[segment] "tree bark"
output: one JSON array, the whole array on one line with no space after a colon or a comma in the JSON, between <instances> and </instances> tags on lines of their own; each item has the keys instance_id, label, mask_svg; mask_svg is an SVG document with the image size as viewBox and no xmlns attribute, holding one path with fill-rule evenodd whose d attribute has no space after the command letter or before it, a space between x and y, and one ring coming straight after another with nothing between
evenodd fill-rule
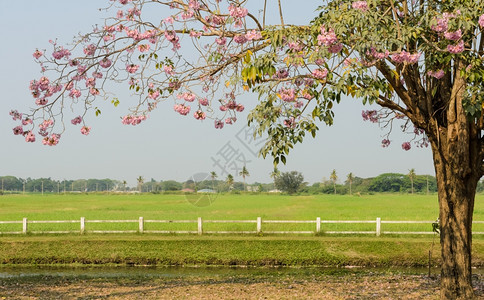
<instances>
[{"instance_id":1,"label":"tree bark","mask_svg":"<svg viewBox=\"0 0 484 300\"><path fill-rule=\"evenodd\" d=\"M480 166L482 162L480 151L478 134L473 129L473 123L469 122L464 114L457 114L456 118L445 128L436 126L434 138L430 138L438 187L440 230L441 256L442 260L441 273L441 299L474 299L471 277L472 275L471 268L472 222L476 188L480 177Z\"/></svg>"}]
</instances>

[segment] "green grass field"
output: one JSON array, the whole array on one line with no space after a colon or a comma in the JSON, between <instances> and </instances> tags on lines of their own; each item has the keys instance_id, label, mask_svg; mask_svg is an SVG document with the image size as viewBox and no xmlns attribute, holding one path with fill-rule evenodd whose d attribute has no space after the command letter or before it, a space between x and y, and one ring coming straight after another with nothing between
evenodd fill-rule
<instances>
[{"instance_id":1,"label":"green grass field","mask_svg":"<svg viewBox=\"0 0 484 300\"><path fill-rule=\"evenodd\" d=\"M255 220L258 216L265 220L316 220L317 216L324 220L375 220L378 216L383 220L415 220L434 221L438 216L437 195L382 194L357 196L341 195L330 195L298 196L258 194L219 194L211 205L202 207L192 206L185 195L167 194L114 195L98 194L27 195L0 195L0 221L18 221L25 217L31 220L78 220L83 216L88 220L137 220L141 215L146 220L196 220L198 216L206 220ZM87 223L86 230L137 230L138 223ZM382 224L382 231L428 231L432 229L429 224ZM352 230L375 231L375 224L322 224L322 230ZM167 224L147 223L144 230L196 230L196 224ZM204 224L204 230L255 230L255 223L247 224ZM264 224L263 230L315 230L315 224ZM28 230L79 230L79 223L72 224L30 224ZM484 221L484 195L477 195L473 220ZM0 224L0 232L21 230L21 224ZM484 224L474 224L474 231L484 232ZM187 197L198 197L196 194Z\"/></svg>"},{"instance_id":2,"label":"green grass field","mask_svg":"<svg viewBox=\"0 0 484 300\"><path fill-rule=\"evenodd\" d=\"M438 266L440 248L437 237L429 236L386 235L379 237L371 235L362 236L306 235L220 235L114 234L73 234L55 235L0 235L0 265L99 265L217 265L230 266L234 265L333 266L351 265L372 266L426 266L428 262L428 251L432 248L433 265ZM70 194L64 195L0 195L0 221L19 220L26 217L30 220L79 220L81 216L89 220L137 220L141 215L144 219L194 220L198 217L208 220L254 220L258 217L268 220L316 220L317 216L324 220L375 220L378 216L384 220L434 220L438 217L437 196L388 194L357 196L324 195L310 196L264 195L243 194L239 195L221 194L211 206L198 207L189 203L184 195L155 195L151 194L133 195ZM474 236L473 251L473 265L480 267L484 266L484 235ZM88 223L85 230L137 230L138 223L120 224L104 224ZM145 223L145 230L196 230L198 224L159 224ZM375 230L375 224L322 224L322 230ZM255 223L247 224L204 224L204 230L255 230ZM430 224L382 224L382 230L392 230L431 231ZM263 230L314 230L315 224L263 224ZM29 224L29 230L79 230L79 223L71 224ZM484 220L484 196L478 195L475 209L475 220ZM22 231L22 224L0 224L0 231ZM484 231L484 224L476 224L474 231Z\"/></svg>"}]
</instances>

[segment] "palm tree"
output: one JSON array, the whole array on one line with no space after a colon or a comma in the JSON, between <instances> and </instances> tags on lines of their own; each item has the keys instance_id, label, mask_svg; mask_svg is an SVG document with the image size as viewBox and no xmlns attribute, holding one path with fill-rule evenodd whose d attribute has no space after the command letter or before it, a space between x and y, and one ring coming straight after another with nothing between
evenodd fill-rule
<instances>
[{"instance_id":1,"label":"palm tree","mask_svg":"<svg viewBox=\"0 0 484 300\"><path fill-rule=\"evenodd\" d=\"M246 176L250 176L250 175L245 165L244 164L242 171L238 174L241 175L243 177L244 183L244 191L248 190L246 188Z\"/></svg>"},{"instance_id":2,"label":"palm tree","mask_svg":"<svg viewBox=\"0 0 484 300\"><path fill-rule=\"evenodd\" d=\"M336 194L336 184L337 178L338 180L337 174L335 169L333 169L332 174L331 172L330 178L333 183L334 190L334 194Z\"/></svg>"},{"instance_id":3,"label":"palm tree","mask_svg":"<svg viewBox=\"0 0 484 300\"><path fill-rule=\"evenodd\" d=\"M230 190L234 182L234 178L233 175L229 174L228 175L226 179L227 184L229 188L229 190Z\"/></svg>"},{"instance_id":4,"label":"palm tree","mask_svg":"<svg viewBox=\"0 0 484 300\"><path fill-rule=\"evenodd\" d=\"M125 180L122 181L123 187L123 192L127 191L126 190L126 187L127 181Z\"/></svg>"},{"instance_id":5,"label":"palm tree","mask_svg":"<svg viewBox=\"0 0 484 300\"><path fill-rule=\"evenodd\" d=\"M212 171L210 174L212 182L212 190L214 190L214 181L218 176L215 171Z\"/></svg>"},{"instance_id":6,"label":"palm tree","mask_svg":"<svg viewBox=\"0 0 484 300\"><path fill-rule=\"evenodd\" d=\"M277 168L276 166L273 171L270 173L270 177L273 179L274 183L274 190L275 188L275 182L276 178L280 176L280 172Z\"/></svg>"},{"instance_id":7,"label":"palm tree","mask_svg":"<svg viewBox=\"0 0 484 300\"><path fill-rule=\"evenodd\" d=\"M411 182L411 192L413 195L414 191L414 181L416 178L416 176L415 169L413 168L409 170L409 172L408 176Z\"/></svg>"},{"instance_id":8,"label":"palm tree","mask_svg":"<svg viewBox=\"0 0 484 300\"><path fill-rule=\"evenodd\" d=\"M352 193L352 183L354 179L354 177L352 173L350 172L347 176L347 182L349 183L350 191L350 196Z\"/></svg>"},{"instance_id":9,"label":"palm tree","mask_svg":"<svg viewBox=\"0 0 484 300\"><path fill-rule=\"evenodd\" d=\"M138 187L140 194L142 191L142 186L144 182L144 178L141 176L140 175L137 179L138 183Z\"/></svg>"}]
</instances>

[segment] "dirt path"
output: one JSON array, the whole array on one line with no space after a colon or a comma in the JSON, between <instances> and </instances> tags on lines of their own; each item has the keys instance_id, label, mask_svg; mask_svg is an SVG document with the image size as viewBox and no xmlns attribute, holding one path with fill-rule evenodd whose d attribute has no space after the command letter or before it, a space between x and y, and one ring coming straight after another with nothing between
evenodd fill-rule
<instances>
[{"instance_id":1,"label":"dirt path","mask_svg":"<svg viewBox=\"0 0 484 300\"><path fill-rule=\"evenodd\" d=\"M0 299L177 299L439 299L438 279L431 279L420 275L347 274L345 275L314 275L291 277L292 276L272 277L268 276L244 277L236 276L222 277L160 278L116 279L112 278L96 279L71 279L56 277L28 278L0 280ZM484 289L483 276L475 276L475 287L480 299L484 299Z\"/></svg>"}]
</instances>

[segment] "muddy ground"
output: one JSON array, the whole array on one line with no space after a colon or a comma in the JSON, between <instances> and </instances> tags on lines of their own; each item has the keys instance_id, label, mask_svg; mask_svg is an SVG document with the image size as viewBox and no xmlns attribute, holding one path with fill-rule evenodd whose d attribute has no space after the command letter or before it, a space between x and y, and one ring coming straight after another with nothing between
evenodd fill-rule
<instances>
[{"instance_id":1,"label":"muddy ground","mask_svg":"<svg viewBox=\"0 0 484 300\"><path fill-rule=\"evenodd\" d=\"M179 278L69 278L44 276L40 278L16 278L0 279L0 299L438 299L439 291L439 277L430 278L424 275L355 273L351 274L292 276L219 276ZM479 299L484 299L484 275L474 275L474 286Z\"/></svg>"}]
</instances>

